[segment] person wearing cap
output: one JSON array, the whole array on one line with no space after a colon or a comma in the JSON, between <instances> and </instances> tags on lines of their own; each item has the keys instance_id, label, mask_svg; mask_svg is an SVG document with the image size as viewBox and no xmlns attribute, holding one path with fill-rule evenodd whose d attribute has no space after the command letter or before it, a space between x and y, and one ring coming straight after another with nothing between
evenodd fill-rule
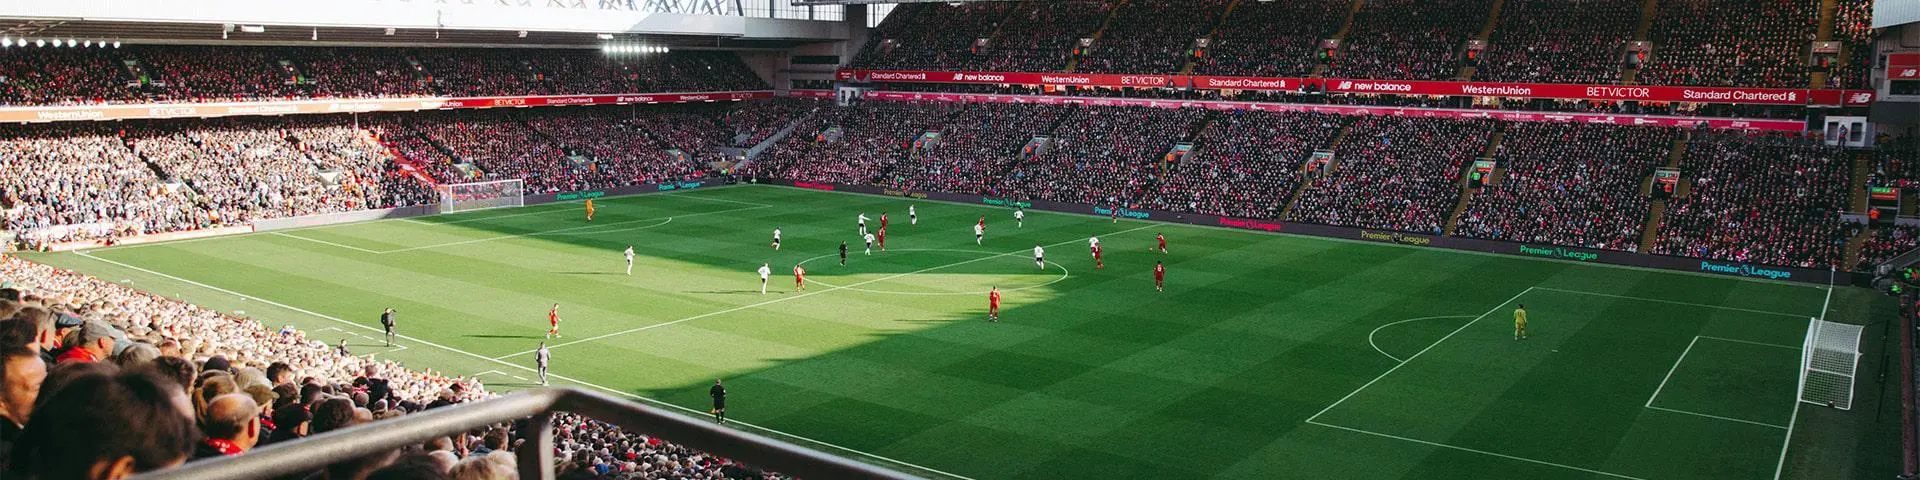
<instances>
[{"instance_id":1,"label":"person wearing cap","mask_svg":"<svg viewBox=\"0 0 1920 480\"><path fill-rule=\"evenodd\" d=\"M71 361L88 362L96 362L108 357L115 347L111 327L99 321L88 321L68 336L75 342L56 358L56 363L66 363Z\"/></svg>"}]
</instances>

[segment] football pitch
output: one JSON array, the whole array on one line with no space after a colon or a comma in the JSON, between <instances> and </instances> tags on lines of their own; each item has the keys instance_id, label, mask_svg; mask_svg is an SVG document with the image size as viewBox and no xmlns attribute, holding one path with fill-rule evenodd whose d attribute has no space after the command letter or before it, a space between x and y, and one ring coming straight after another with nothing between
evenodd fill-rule
<instances>
[{"instance_id":1,"label":"football pitch","mask_svg":"<svg viewBox=\"0 0 1920 480\"><path fill-rule=\"evenodd\" d=\"M1889 478L1898 472L1898 380L1881 381L1892 300L1864 289L1814 286L1034 211L1019 228L1006 208L760 186L738 186L598 200L593 223L575 202L26 257L278 325L296 325L321 341L442 373L477 376L498 392L535 386L531 351L543 340L550 306L560 304L562 338L551 339L553 382L661 402L704 415L707 385L724 377L737 427L926 476L975 478L1642 479ZM1852 411L1795 402L1802 343L1809 317L1868 326ZM854 218L889 216L887 250L864 254ZM379 340L378 313L396 307L401 338L390 348ZM1002 322L986 322L987 290L1003 292ZM1512 311L1525 304L1531 337L1515 341ZM1097 234L1106 250L1105 269L1096 269L1087 244ZM1154 262L1167 264L1167 291L1154 291ZM631 244L639 255L630 277L619 252ZM765 295L755 270L764 262L775 272ZM795 264L807 269L808 289L794 291ZM976 245L971 225L987 217L985 242ZM1156 232L1168 237L1170 253L1152 251ZM1044 269L1032 261L1035 244L1048 249ZM777 252L768 245L777 226L786 242ZM851 254L843 267L836 249L844 240Z\"/></svg>"}]
</instances>

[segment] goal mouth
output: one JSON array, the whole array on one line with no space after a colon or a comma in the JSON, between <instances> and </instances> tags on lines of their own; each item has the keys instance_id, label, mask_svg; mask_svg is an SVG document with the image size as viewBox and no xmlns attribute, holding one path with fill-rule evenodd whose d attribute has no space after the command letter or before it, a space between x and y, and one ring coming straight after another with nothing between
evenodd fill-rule
<instances>
[{"instance_id":1,"label":"goal mouth","mask_svg":"<svg viewBox=\"0 0 1920 480\"><path fill-rule=\"evenodd\" d=\"M1853 398L1854 387L1859 360L1861 356L1859 345L1864 327L1856 325L1810 319L1802 354L1801 375L1799 380L1798 401L1850 411Z\"/></svg>"},{"instance_id":2,"label":"goal mouth","mask_svg":"<svg viewBox=\"0 0 1920 480\"><path fill-rule=\"evenodd\" d=\"M435 187L439 197L438 210L441 214L501 208L520 207L525 206L525 181L518 179L479 182L444 184Z\"/></svg>"}]
</instances>

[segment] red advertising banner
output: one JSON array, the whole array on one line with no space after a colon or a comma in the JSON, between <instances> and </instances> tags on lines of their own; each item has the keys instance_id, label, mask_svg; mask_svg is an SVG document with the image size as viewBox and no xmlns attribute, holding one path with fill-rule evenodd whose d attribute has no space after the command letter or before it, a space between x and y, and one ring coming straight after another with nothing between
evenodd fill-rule
<instances>
[{"instance_id":1,"label":"red advertising banner","mask_svg":"<svg viewBox=\"0 0 1920 480\"><path fill-rule=\"evenodd\" d=\"M1861 106L1871 104L1875 97L1875 92L1871 90L1811 90L1809 93L1811 105L1820 106Z\"/></svg>"},{"instance_id":2,"label":"red advertising banner","mask_svg":"<svg viewBox=\"0 0 1920 480\"><path fill-rule=\"evenodd\" d=\"M1488 118L1509 121L1541 122L1545 121L1605 124L1690 127L1705 126L1712 128L1793 132L1806 130L1804 121L1633 115L1499 111L1460 109L1381 107L1276 103L1194 101L1089 97L930 93L876 91L866 95L867 99L890 101L927 101L1056 104L1077 104L1097 106L1140 106L1160 108L1204 108L1218 110L1251 110L1281 112L1309 112L1348 115L1381 115L1441 118Z\"/></svg>"},{"instance_id":3,"label":"red advertising banner","mask_svg":"<svg viewBox=\"0 0 1920 480\"><path fill-rule=\"evenodd\" d=\"M1186 77L1173 75L1094 74L1078 73L1021 73L997 72L910 71L870 70L840 70L837 75L840 80L917 83L1011 84L1065 86L1132 87L1176 87L1175 80L1185 81Z\"/></svg>"},{"instance_id":4,"label":"red advertising banner","mask_svg":"<svg viewBox=\"0 0 1920 480\"><path fill-rule=\"evenodd\" d=\"M1888 78L1894 80L1911 80L1920 79L1920 52L1898 52L1887 54L1887 70Z\"/></svg>"},{"instance_id":5,"label":"red advertising banner","mask_svg":"<svg viewBox=\"0 0 1920 480\"><path fill-rule=\"evenodd\" d=\"M113 120L216 117L226 116L414 111L438 109L663 103L713 102L773 98L773 91L736 91L732 92L502 97L309 100L215 103L149 104L31 107L0 107L0 122L24 123L85 120Z\"/></svg>"},{"instance_id":6,"label":"red advertising banner","mask_svg":"<svg viewBox=\"0 0 1920 480\"><path fill-rule=\"evenodd\" d=\"M1124 87L1189 87L1203 89L1253 90L1297 90L1308 84L1328 92L1344 93L1570 99L1587 100L1802 105L1813 103L1827 105L1863 105L1872 101L1871 92L1767 88L1515 83L1436 81L1325 79L1281 77L1257 77L1040 73L841 70L837 76L842 80L912 83L1015 84L1025 85ZM1920 65L1916 65L1914 76L1920 79ZM1823 102L1810 98L1816 95L1831 102Z\"/></svg>"},{"instance_id":7,"label":"red advertising banner","mask_svg":"<svg viewBox=\"0 0 1920 480\"><path fill-rule=\"evenodd\" d=\"M800 98L813 98L830 99L835 98L834 90L818 89L793 89L788 91L788 96Z\"/></svg>"}]
</instances>

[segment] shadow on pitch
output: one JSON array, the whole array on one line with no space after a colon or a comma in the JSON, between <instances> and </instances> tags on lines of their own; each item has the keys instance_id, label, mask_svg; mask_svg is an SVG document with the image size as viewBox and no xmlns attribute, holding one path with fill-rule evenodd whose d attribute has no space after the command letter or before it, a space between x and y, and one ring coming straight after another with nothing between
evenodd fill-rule
<instances>
[{"instance_id":1,"label":"shadow on pitch","mask_svg":"<svg viewBox=\"0 0 1920 480\"><path fill-rule=\"evenodd\" d=\"M487 334L473 334L469 335L464 335L464 337L473 338L506 339L539 339L544 337L537 335L509 335Z\"/></svg>"},{"instance_id":2,"label":"shadow on pitch","mask_svg":"<svg viewBox=\"0 0 1920 480\"><path fill-rule=\"evenodd\" d=\"M696 294L738 295L745 294L753 294L757 295L761 293L759 290L714 290L710 291L686 291L683 293ZM778 294L783 295L790 292L768 291L767 294Z\"/></svg>"},{"instance_id":3,"label":"shadow on pitch","mask_svg":"<svg viewBox=\"0 0 1920 480\"><path fill-rule=\"evenodd\" d=\"M553 272L557 274L568 275L625 275L624 272L619 272L597 271L593 272L581 271L575 271L571 272Z\"/></svg>"}]
</instances>

